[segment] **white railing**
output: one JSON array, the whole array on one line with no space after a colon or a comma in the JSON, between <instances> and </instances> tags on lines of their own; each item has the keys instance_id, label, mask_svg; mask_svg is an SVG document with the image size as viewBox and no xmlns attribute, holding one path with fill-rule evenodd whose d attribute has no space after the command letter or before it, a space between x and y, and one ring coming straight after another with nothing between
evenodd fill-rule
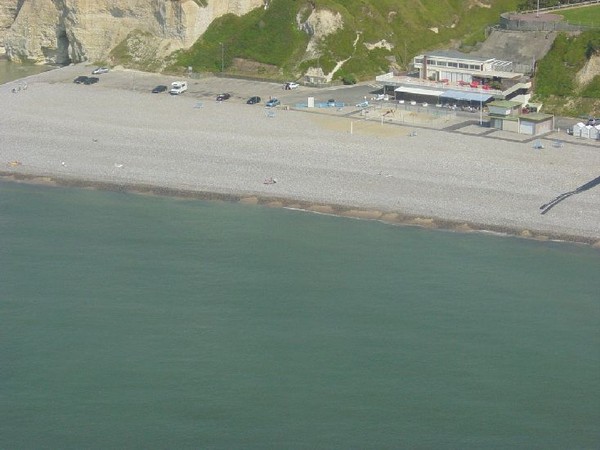
<instances>
[{"instance_id":1,"label":"white railing","mask_svg":"<svg viewBox=\"0 0 600 450\"><path fill-rule=\"evenodd\" d=\"M485 92L491 95L502 95L503 91L496 89L485 89L481 87L473 87L469 85L461 85L457 83L434 81L412 77L400 76L395 76L391 73L390 73L376 77L376 81L385 82L392 82L399 85L400 84L413 86L426 87L440 89L440 88L468 92Z\"/></svg>"},{"instance_id":2,"label":"white railing","mask_svg":"<svg viewBox=\"0 0 600 450\"><path fill-rule=\"evenodd\" d=\"M562 3L554 6L548 7L539 8L539 9L519 11L518 14L531 14L539 12L546 12L561 9L571 8L575 7L591 5L600 3L600 0L588 0L575 3Z\"/></svg>"}]
</instances>

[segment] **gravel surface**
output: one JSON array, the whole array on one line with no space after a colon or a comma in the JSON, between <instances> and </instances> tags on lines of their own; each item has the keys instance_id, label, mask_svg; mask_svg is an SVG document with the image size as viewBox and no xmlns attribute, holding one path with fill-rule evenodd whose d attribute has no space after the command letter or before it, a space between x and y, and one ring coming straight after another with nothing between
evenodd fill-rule
<instances>
[{"instance_id":1,"label":"gravel surface","mask_svg":"<svg viewBox=\"0 0 600 450\"><path fill-rule=\"evenodd\" d=\"M27 78L27 90L11 93L17 82L0 86L0 173L10 179L48 178L82 185L107 183L114 186L167 188L166 193L197 192L199 197L220 197L249 202L267 203L354 216L462 230L483 229L539 238L547 237L599 244L600 240L600 185L570 196L543 215L539 206L600 177L600 146L568 141L562 148L553 148L551 139L544 140L545 149L534 149L531 142L517 142L422 128L413 137L410 128L350 118L328 116L292 110L278 110L269 118L263 105L247 105L239 101L215 102L213 98L191 93L175 96L119 87L119 74L111 74L111 82L87 86L71 83L82 69L70 67ZM149 85L158 84L159 78L138 76ZM277 184L263 184L268 177L276 177ZM121 80L130 80L131 73L123 70Z\"/></svg>"}]
</instances>

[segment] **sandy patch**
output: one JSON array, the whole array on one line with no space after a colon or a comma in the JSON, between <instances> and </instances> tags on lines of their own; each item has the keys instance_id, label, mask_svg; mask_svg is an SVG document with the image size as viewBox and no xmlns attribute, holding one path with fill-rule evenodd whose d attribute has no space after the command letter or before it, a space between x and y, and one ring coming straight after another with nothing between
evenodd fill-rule
<instances>
[{"instance_id":1,"label":"sandy patch","mask_svg":"<svg viewBox=\"0 0 600 450\"><path fill-rule=\"evenodd\" d=\"M251 197L244 197L239 200L239 203L246 204L256 205L259 203L259 199L257 197L253 196Z\"/></svg>"},{"instance_id":2,"label":"sandy patch","mask_svg":"<svg viewBox=\"0 0 600 450\"><path fill-rule=\"evenodd\" d=\"M341 213L342 216L357 218L366 219L380 219L383 215L382 211L370 210L363 210L351 209Z\"/></svg>"}]
</instances>

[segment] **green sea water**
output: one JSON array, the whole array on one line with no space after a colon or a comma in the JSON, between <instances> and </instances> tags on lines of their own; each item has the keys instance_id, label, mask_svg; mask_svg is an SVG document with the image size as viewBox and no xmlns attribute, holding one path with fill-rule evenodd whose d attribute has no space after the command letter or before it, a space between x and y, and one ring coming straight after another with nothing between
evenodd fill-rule
<instances>
[{"instance_id":1,"label":"green sea water","mask_svg":"<svg viewBox=\"0 0 600 450\"><path fill-rule=\"evenodd\" d=\"M477 234L457 234L255 206L130 195L118 193L0 183L0 449L163 448L234 449L307 449L496 448L591 449L600 447L600 251L586 247Z\"/></svg>"},{"instance_id":2,"label":"green sea water","mask_svg":"<svg viewBox=\"0 0 600 450\"><path fill-rule=\"evenodd\" d=\"M44 65L22 64L14 63L5 59L0 59L0 84L1 84L16 80L32 75L40 73L53 69L53 66Z\"/></svg>"}]
</instances>

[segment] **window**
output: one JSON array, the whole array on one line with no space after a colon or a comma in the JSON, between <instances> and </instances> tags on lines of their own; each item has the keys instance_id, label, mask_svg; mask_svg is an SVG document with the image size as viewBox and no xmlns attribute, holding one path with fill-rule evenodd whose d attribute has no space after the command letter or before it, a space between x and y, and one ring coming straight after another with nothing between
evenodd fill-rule
<instances>
[{"instance_id":1,"label":"window","mask_svg":"<svg viewBox=\"0 0 600 450\"><path fill-rule=\"evenodd\" d=\"M448 67L454 67L454 68L458 67L458 63L454 62L448 62Z\"/></svg>"},{"instance_id":2,"label":"window","mask_svg":"<svg viewBox=\"0 0 600 450\"><path fill-rule=\"evenodd\" d=\"M459 68L461 68L468 69L469 67L469 65L464 63L459 63Z\"/></svg>"}]
</instances>

